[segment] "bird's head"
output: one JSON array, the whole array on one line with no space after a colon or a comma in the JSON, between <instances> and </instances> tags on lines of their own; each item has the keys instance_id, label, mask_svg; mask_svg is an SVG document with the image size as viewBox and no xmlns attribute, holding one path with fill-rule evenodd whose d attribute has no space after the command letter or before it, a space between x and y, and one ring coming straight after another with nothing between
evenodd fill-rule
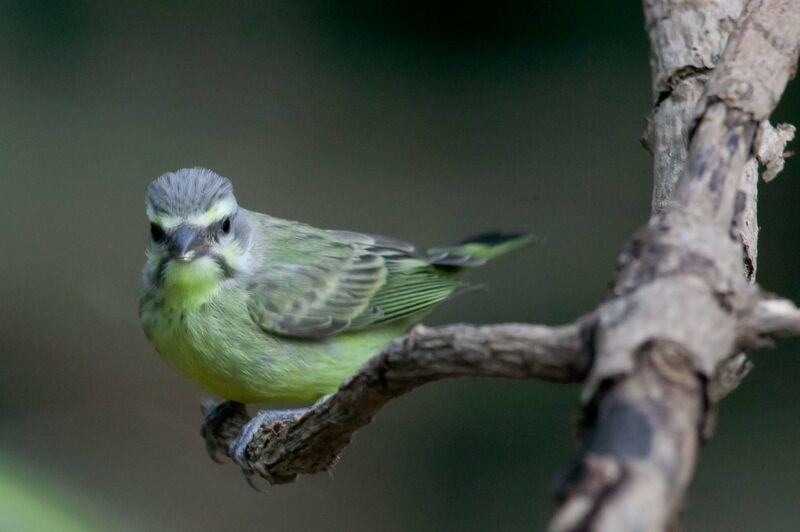
<instances>
[{"instance_id":1,"label":"bird's head","mask_svg":"<svg viewBox=\"0 0 800 532\"><path fill-rule=\"evenodd\" d=\"M164 174L152 182L148 188L145 203L150 226L150 242L148 248L148 261L157 282L172 277L182 284L213 281L223 277L230 277L242 266L248 235L245 213L239 209L230 181L209 170L200 168L188 168Z\"/></svg>"}]
</instances>

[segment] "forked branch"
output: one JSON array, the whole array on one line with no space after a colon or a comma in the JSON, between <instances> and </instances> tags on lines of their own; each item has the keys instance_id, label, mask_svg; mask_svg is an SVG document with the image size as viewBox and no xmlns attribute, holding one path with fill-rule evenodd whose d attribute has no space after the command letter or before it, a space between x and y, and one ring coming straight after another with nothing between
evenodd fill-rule
<instances>
[{"instance_id":1,"label":"forked branch","mask_svg":"<svg viewBox=\"0 0 800 532\"><path fill-rule=\"evenodd\" d=\"M656 189L667 183L668 192L658 197L648 227L623 256L613 298L598 309L596 356L587 382L586 435L581 455L560 493L562 502L552 522L551 530L663 530L677 523L688 483L693 475L700 439L708 436L715 402L736 385L750 367L739 353L747 326L742 316L755 316L761 296L752 282L755 269L755 179L744 180L745 171L759 149L759 136L796 66L800 35L800 0L751 0L728 38L719 65L712 46L726 39L708 39L710 24L718 36L729 31L732 1L645 1L651 35L655 79L673 80L680 71L690 72L694 88L703 87L702 95L695 105L696 91L658 95L656 112L650 126L659 142L674 144L655 151ZM680 23L687 24L680 34L688 48L666 57L675 42L660 38ZM701 80L692 55L699 49L710 62L703 64ZM672 74L661 75L662 64L677 69ZM747 208L751 226L740 223ZM659 158L671 158L671 164L659 164ZM790 331L785 323L775 329ZM755 327L767 325L763 318Z\"/></svg>"}]
</instances>

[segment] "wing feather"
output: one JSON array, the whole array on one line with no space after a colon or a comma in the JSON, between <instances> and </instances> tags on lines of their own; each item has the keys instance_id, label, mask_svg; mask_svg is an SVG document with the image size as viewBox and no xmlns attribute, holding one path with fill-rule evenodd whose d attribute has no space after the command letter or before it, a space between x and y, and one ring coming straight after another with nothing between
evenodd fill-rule
<instances>
[{"instance_id":1,"label":"wing feather","mask_svg":"<svg viewBox=\"0 0 800 532\"><path fill-rule=\"evenodd\" d=\"M434 268L429 260L412 245L393 238L343 231L325 231L297 223L268 219L264 229L271 239L264 247L263 262L252 275L248 287L250 296L249 307L252 318L267 332L295 337L316 338L386 323L418 313L449 297L460 284Z\"/></svg>"}]
</instances>

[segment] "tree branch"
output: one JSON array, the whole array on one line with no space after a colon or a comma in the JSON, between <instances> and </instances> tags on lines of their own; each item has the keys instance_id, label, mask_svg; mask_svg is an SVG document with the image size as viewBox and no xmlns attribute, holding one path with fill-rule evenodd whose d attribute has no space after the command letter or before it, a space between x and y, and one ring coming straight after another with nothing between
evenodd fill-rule
<instances>
[{"instance_id":1,"label":"tree branch","mask_svg":"<svg viewBox=\"0 0 800 532\"><path fill-rule=\"evenodd\" d=\"M652 93L654 108L642 141L653 155L654 182L652 208L654 215L663 212L671 204L675 188L685 168L689 130L696 106L704 92L709 74L716 65L730 33L740 16L745 0L643 0L647 31L651 46Z\"/></svg>"},{"instance_id":2,"label":"tree branch","mask_svg":"<svg viewBox=\"0 0 800 532\"><path fill-rule=\"evenodd\" d=\"M612 299L598 309L596 357L588 379L586 416L587 433L580 459L564 485L561 504L551 524L551 530L663 530L675 523L694 467L700 437L707 433L711 403L732 389L748 369L745 358L737 355L741 316L758 294L748 278L740 243L731 229L740 210L742 174L755 149L756 133L778 101L797 60L800 0L753 0L748 5L739 25L730 36L721 61L710 73L693 122L672 128L672 132L687 130L690 141L680 179L665 202L654 202L654 215L645 231L624 256ZM683 28L686 43L702 48L709 21L705 8L720 17L719 2L645 2L645 8L662 10L649 16L654 56L662 57L660 27L695 19L703 23ZM656 180L670 181L676 173L673 165L661 175L656 162ZM673 114L673 121L688 116L685 109ZM655 157L670 157L667 151L655 151ZM724 32L724 19L717 19L717 28ZM658 111L652 126L658 129ZM721 387L707 385L717 379Z\"/></svg>"},{"instance_id":3,"label":"tree branch","mask_svg":"<svg viewBox=\"0 0 800 532\"><path fill-rule=\"evenodd\" d=\"M274 484L291 482L300 474L312 474L329 469L336 461L341 450L349 443L354 432L369 423L382 406L392 399L426 383L447 378L466 377L484 377L522 379L534 378L563 383L582 382L591 364L589 347L593 326L593 318L587 317L574 324L557 327L517 324L487 326L457 325L429 328L418 325L408 334L392 343L384 352L370 360L357 374L342 384L338 392L321 400L294 422L263 428L248 447L248 457L253 468ZM246 413L241 410L216 427L211 437L215 449L227 454L229 445L247 419Z\"/></svg>"},{"instance_id":4,"label":"tree branch","mask_svg":"<svg viewBox=\"0 0 800 532\"><path fill-rule=\"evenodd\" d=\"M752 308L745 318L744 323L741 342L744 346L756 348L771 344L771 340L775 338L800 336L800 309L792 302L786 299L778 298L764 293L759 300Z\"/></svg>"}]
</instances>

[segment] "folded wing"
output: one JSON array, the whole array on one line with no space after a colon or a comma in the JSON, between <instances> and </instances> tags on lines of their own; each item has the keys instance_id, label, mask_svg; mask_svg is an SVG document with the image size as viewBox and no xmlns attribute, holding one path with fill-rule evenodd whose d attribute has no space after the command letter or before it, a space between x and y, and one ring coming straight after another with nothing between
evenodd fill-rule
<instances>
[{"instance_id":1,"label":"folded wing","mask_svg":"<svg viewBox=\"0 0 800 532\"><path fill-rule=\"evenodd\" d=\"M264 263L251 277L248 287L250 296L249 307L252 318L267 332L293 337L318 338L386 323L419 313L449 297L460 284L445 272L438 270L425 255L420 253L410 244L390 238L342 231L325 231L292 222L282 222L286 225L270 226L270 240Z\"/></svg>"}]
</instances>

